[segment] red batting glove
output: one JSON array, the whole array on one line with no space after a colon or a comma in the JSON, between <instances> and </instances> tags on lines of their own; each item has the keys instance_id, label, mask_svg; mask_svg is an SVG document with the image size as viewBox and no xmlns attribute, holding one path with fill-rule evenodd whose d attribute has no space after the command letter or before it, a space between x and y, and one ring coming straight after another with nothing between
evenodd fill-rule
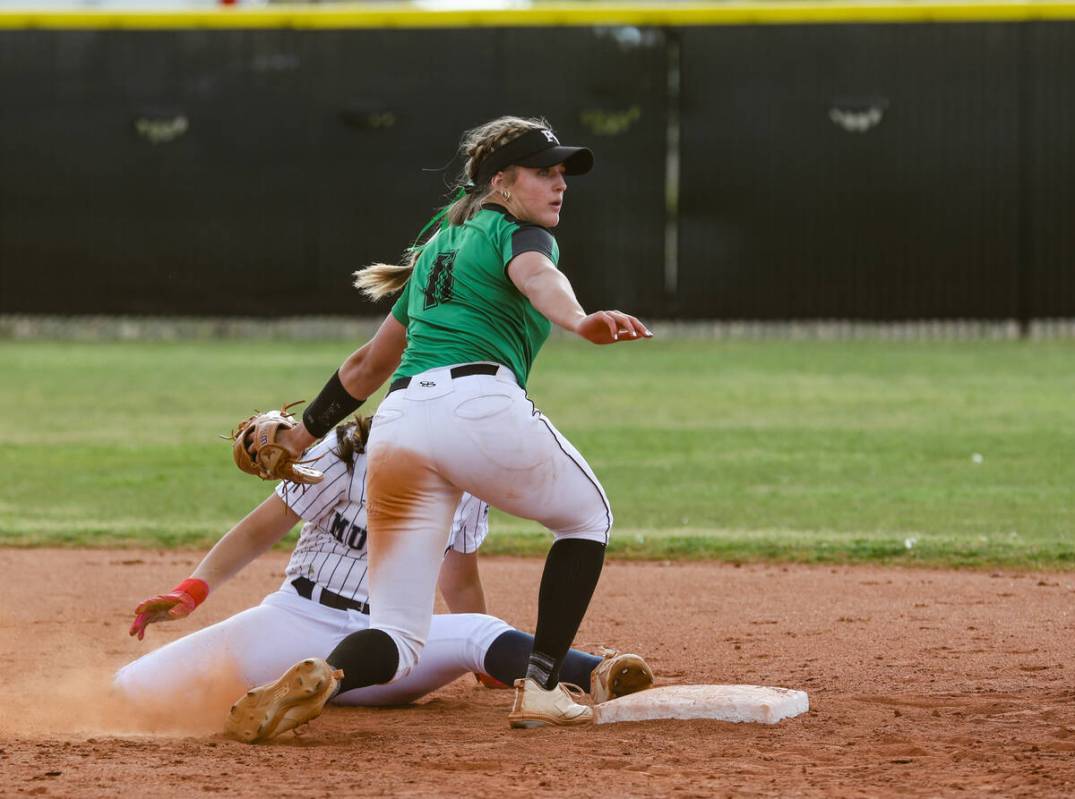
<instances>
[{"instance_id":1,"label":"red batting glove","mask_svg":"<svg viewBox=\"0 0 1075 799\"><path fill-rule=\"evenodd\" d=\"M512 687L501 682L492 676L479 672L475 672L474 674L477 681L485 687L491 689L508 689Z\"/></svg>"},{"instance_id":2,"label":"red batting glove","mask_svg":"<svg viewBox=\"0 0 1075 799\"><path fill-rule=\"evenodd\" d=\"M146 627L150 624L180 619L188 615L205 600L209 592L209 585L199 578L187 578L167 594L160 595L143 600L135 609L135 617L128 634L137 638L143 640Z\"/></svg>"}]
</instances>

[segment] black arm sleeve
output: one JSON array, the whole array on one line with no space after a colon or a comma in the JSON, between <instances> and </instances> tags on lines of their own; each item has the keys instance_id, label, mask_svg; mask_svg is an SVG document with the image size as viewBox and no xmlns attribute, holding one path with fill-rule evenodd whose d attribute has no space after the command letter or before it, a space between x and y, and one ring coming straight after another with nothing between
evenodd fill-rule
<instances>
[{"instance_id":1,"label":"black arm sleeve","mask_svg":"<svg viewBox=\"0 0 1075 799\"><path fill-rule=\"evenodd\" d=\"M365 400L352 397L341 384L338 371L331 377L315 400L308 405L303 415L303 423L309 433L317 438L321 438L337 424L360 407Z\"/></svg>"},{"instance_id":2,"label":"black arm sleeve","mask_svg":"<svg viewBox=\"0 0 1075 799\"><path fill-rule=\"evenodd\" d=\"M555 241L552 235L546 228L535 225L522 225L512 235L512 259L525 252L536 251L553 260Z\"/></svg>"}]
</instances>

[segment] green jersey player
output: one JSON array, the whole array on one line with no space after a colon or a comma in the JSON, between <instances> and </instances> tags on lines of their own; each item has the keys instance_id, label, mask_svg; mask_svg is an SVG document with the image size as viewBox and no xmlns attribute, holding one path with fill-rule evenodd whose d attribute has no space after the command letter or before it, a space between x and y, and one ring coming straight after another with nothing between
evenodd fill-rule
<instances>
[{"instance_id":1,"label":"green jersey player","mask_svg":"<svg viewBox=\"0 0 1075 799\"><path fill-rule=\"evenodd\" d=\"M428 239L412 248L401 265L375 264L357 273L356 285L374 300L400 291L400 297L372 340L347 358L303 415L303 424L282 434L280 441L297 455L348 414L391 377L389 392L375 416L368 446L368 543L372 604L369 628L350 634L323 660L308 658L240 700L232 711L256 741L285 714L313 717L303 706L308 687L343 670L340 692L401 679L414 670L429 635L437 576L454 510L465 492L514 515L539 521L555 535L539 588L537 624L525 678L518 679L509 722L516 727L590 723L592 708L579 704L559 681L560 668L597 585L613 517L604 489L583 457L525 395L531 365L554 324L597 344L636 341L652 335L637 318L619 311L584 312L558 265L559 251L551 231L559 223L568 177L590 171L594 157L587 148L562 146L545 120L502 117L465 133L461 146L465 165L458 192Z\"/></svg>"}]
</instances>

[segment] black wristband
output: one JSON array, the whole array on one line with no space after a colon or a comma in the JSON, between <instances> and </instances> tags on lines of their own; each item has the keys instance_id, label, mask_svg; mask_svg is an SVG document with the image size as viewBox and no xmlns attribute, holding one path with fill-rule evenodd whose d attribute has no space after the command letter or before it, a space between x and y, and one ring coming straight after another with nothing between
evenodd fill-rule
<instances>
[{"instance_id":1,"label":"black wristband","mask_svg":"<svg viewBox=\"0 0 1075 799\"><path fill-rule=\"evenodd\" d=\"M319 439L326 435L332 428L360 407L365 400L355 398L348 393L341 382L338 371L332 375L319 394L307 407L303 414L303 423L309 433Z\"/></svg>"}]
</instances>

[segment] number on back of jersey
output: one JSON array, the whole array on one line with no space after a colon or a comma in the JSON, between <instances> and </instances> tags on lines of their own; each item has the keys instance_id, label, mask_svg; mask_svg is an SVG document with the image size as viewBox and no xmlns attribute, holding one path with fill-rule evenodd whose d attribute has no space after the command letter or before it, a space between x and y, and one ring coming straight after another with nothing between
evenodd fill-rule
<instances>
[{"instance_id":1,"label":"number on back of jersey","mask_svg":"<svg viewBox=\"0 0 1075 799\"><path fill-rule=\"evenodd\" d=\"M424 293L424 309L428 310L442 303L450 302L452 298L453 278L452 271L457 251L449 251L438 254L431 269Z\"/></svg>"}]
</instances>

